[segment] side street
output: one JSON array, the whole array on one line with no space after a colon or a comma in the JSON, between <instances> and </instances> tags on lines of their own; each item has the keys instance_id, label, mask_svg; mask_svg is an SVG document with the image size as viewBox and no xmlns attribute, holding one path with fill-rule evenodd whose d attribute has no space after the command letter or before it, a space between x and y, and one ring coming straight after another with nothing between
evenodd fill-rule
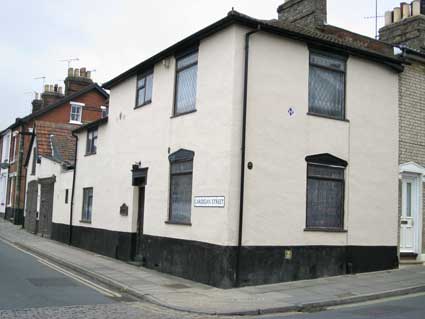
<instances>
[{"instance_id":1,"label":"side street","mask_svg":"<svg viewBox=\"0 0 425 319\"><path fill-rule=\"evenodd\" d=\"M96 317L113 308L112 319L129 310L123 317L138 318L144 308L146 318L256 316L337 316L350 307L360 312L388 311L395 316L405 302L412 319L425 307L425 170L425 0L411 0L392 7L387 3L380 21L380 0L375 0L376 36L372 37L329 23L329 12L344 9L330 0L284 0L267 19L248 15L235 8L189 35L158 51L137 55L137 64L108 63L120 70L101 84L93 80L96 69L75 66L79 58L60 60L69 64L59 80L46 83L46 76L33 78L43 81L42 92L33 90L24 115L10 108L6 98L2 110L0 137L0 319L14 311L28 311L29 318L48 316L31 311L71 307L102 307ZM149 37L144 39L143 48L156 48Z\"/></svg>"}]
</instances>

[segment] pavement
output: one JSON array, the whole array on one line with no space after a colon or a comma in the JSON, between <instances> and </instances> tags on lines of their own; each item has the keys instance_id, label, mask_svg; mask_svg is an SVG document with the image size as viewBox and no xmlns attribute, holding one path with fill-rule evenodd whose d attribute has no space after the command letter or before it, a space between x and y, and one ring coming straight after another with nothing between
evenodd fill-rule
<instances>
[{"instance_id":1,"label":"pavement","mask_svg":"<svg viewBox=\"0 0 425 319\"><path fill-rule=\"evenodd\" d=\"M248 287L223 290L125 263L108 257L102 256L28 233L24 230L4 220L0 220L0 238L9 242L31 253L68 269L89 279L156 305L170 309L200 315L218 315L223 316L268 314L307 311L311 311L333 306L350 304L416 293L425 292L425 266L411 266L395 270L363 274L351 275L252 287Z\"/></svg>"}]
</instances>

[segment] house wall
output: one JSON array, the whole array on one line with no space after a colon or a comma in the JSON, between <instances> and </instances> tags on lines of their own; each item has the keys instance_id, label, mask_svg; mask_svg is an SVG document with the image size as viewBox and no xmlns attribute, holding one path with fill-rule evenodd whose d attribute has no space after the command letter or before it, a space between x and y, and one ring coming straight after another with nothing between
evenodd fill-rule
<instances>
[{"instance_id":1,"label":"house wall","mask_svg":"<svg viewBox=\"0 0 425 319\"><path fill-rule=\"evenodd\" d=\"M399 104L400 110L399 128L400 134L400 142L399 163L402 164L413 162L425 168L425 119L423 115L425 112L425 64L415 61L411 61L411 64L405 66L405 71L400 74L400 90L399 94L400 98ZM425 254L425 213L425 202L421 203L423 223L422 246L422 253ZM425 201L425 188L423 184L422 188L424 193L422 196L423 201ZM398 213L401 214L401 205Z\"/></svg>"},{"instance_id":2,"label":"house wall","mask_svg":"<svg viewBox=\"0 0 425 319\"><path fill-rule=\"evenodd\" d=\"M35 176L31 174L31 169L33 161L34 151L34 146L31 150L28 167L29 171L26 183L26 189L28 189L28 185L30 182L45 178L55 177L53 209L52 219L53 223L60 223L69 224L70 205L73 175L73 170L67 170L63 168L61 164L42 156L40 162L36 164ZM37 202L38 212L40 212L40 202L41 190L39 185L38 190ZM65 197L66 189L68 189L68 203L65 203ZM34 145L36 145L36 141L34 141ZM65 233L63 237L67 237ZM25 214L28 212L25 209ZM27 205L24 206L28 209Z\"/></svg>"},{"instance_id":3,"label":"house wall","mask_svg":"<svg viewBox=\"0 0 425 319\"><path fill-rule=\"evenodd\" d=\"M6 212L8 183L8 168L0 168L0 218L4 217ZM0 163L9 163L10 141L10 136L11 134L9 130L5 132L0 137L1 152Z\"/></svg>"},{"instance_id":4,"label":"house wall","mask_svg":"<svg viewBox=\"0 0 425 319\"><path fill-rule=\"evenodd\" d=\"M351 56L347 63L347 122L307 116L309 51L307 45L261 33L252 36L250 64L248 108L247 161L254 162L254 169L246 171L244 233L241 254L241 284L245 285L311 278L322 276L391 268L397 266L397 198L398 154L397 109L398 74L388 68ZM153 102L134 111L136 82L135 75L111 89L109 123L99 127L97 155L85 156L86 132L79 134L74 213L75 245L111 256L126 259L132 258L132 249L127 245L134 245L137 222L137 189L131 185L131 167L136 163L149 168L146 189L144 234L142 240L145 266L220 287L234 286L238 236L244 50L245 28L233 26L201 42L199 49L197 100L197 112L172 119L175 69L175 61L171 57L169 68L162 62L154 67ZM345 233L305 232L306 170L305 156L320 153L330 153L349 162L346 174ZM226 196L225 209L192 207L191 226L167 224L168 216L169 168L168 155L182 148L195 151L192 197L214 195ZM80 223L83 187L94 187L92 224ZM121 204L128 204L129 216L120 216ZM295 109L295 116L288 118L289 106ZM293 252L291 261L284 258L287 250Z\"/></svg>"}]
</instances>

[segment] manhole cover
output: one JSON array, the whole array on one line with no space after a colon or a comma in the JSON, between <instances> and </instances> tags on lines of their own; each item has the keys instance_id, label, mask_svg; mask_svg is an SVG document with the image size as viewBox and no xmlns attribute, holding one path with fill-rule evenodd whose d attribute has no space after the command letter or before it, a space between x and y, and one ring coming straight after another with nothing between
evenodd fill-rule
<instances>
[{"instance_id":1,"label":"manhole cover","mask_svg":"<svg viewBox=\"0 0 425 319\"><path fill-rule=\"evenodd\" d=\"M28 278L27 280L33 285L37 287L71 287L78 286L74 282L66 278Z\"/></svg>"}]
</instances>

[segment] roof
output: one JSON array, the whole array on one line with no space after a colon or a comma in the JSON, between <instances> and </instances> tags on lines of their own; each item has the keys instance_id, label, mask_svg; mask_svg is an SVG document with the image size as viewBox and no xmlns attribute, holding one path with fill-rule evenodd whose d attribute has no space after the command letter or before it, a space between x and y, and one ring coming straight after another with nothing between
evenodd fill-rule
<instances>
[{"instance_id":1,"label":"roof","mask_svg":"<svg viewBox=\"0 0 425 319\"><path fill-rule=\"evenodd\" d=\"M104 117L102 118L97 120L86 124L78 127L79 128L74 128L73 132L75 133L79 133L86 130L105 124L108 122L108 117Z\"/></svg>"},{"instance_id":2,"label":"roof","mask_svg":"<svg viewBox=\"0 0 425 319\"><path fill-rule=\"evenodd\" d=\"M73 166L75 159L75 151L76 141L72 134L72 132L75 127L74 125L47 122L43 121L36 121L34 127L35 137L34 134L31 142L30 149L31 149L35 140L37 144L37 151L38 155L52 160L67 166ZM31 152L29 152L25 164L27 166Z\"/></svg>"},{"instance_id":3,"label":"roof","mask_svg":"<svg viewBox=\"0 0 425 319\"><path fill-rule=\"evenodd\" d=\"M103 84L103 88L110 89L126 79L146 69L181 50L197 44L203 39L222 30L231 25L237 24L249 27L254 29L259 28L264 32L272 33L296 40L331 49L343 51L351 55L358 56L386 65L398 71L403 71L402 60L395 56L389 45L377 40L372 39L346 30L334 27L334 31L329 27L323 30L310 28L306 28L290 23L278 20L261 20L253 18L233 10L227 14L227 16L162 51ZM340 32L336 32L337 29L345 31L345 36Z\"/></svg>"},{"instance_id":4,"label":"roof","mask_svg":"<svg viewBox=\"0 0 425 319\"><path fill-rule=\"evenodd\" d=\"M101 87L97 83L93 83L85 87L79 91L64 97L56 102L51 104L44 108L36 112L30 114L22 118L16 119L15 123L12 124L7 128L0 133L0 134L9 129L15 128L21 124L33 119L36 119L37 117L46 113L85 94L93 90L97 91L107 99L109 98L109 94Z\"/></svg>"}]
</instances>

